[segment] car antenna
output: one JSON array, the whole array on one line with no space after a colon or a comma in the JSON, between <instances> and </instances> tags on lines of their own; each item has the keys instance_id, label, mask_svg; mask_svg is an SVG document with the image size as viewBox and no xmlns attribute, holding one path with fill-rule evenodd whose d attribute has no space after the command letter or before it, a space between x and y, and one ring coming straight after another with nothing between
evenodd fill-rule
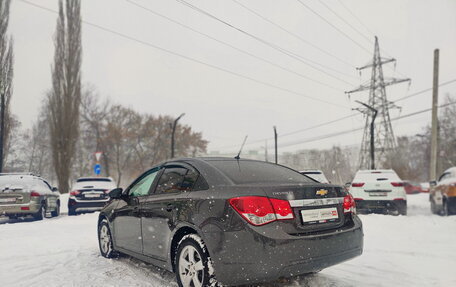
<instances>
[{"instance_id":1,"label":"car antenna","mask_svg":"<svg viewBox=\"0 0 456 287\"><path fill-rule=\"evenodd\" d=\"M238 160L240 159L240 155L244 146L245 142L246 142L248 135L246 135L242 144L239 152L234 158Z\"/></svg>"}]
</instances>

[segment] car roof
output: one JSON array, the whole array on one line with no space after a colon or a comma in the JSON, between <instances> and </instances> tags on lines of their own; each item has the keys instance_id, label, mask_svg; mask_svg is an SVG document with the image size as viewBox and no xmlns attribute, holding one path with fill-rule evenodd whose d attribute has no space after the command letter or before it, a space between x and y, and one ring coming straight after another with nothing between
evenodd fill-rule
<instances>
[{"instance_id":1,"label":"car roof","mask_svg":"<svg viewBox=\"0 0 456 287\"><path fill-rule=\"evenodd\" d=\"M454 175L456 175L456 167L450 167L452 168L448 168L447 171L446 169L444 173L450 173Z\"/></svg>"},{"instance_id":2,"label":"car roof","mask_svg":"<svg viewBox=\"0 0 456 287\"><path fill-rule=\"evenodd\" d=\"M32 173L0 173L0 175L3 179L8 177L11 178L21 178L30 179L36 179L45 181L46 180L41 177Z\"/></svg>"}]
</instances>

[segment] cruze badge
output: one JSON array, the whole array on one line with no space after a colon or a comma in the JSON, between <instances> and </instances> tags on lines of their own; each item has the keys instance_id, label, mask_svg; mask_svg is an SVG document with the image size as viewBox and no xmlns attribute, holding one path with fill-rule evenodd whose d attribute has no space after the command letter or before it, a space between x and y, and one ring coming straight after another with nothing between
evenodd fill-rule
<instances>
[{"instance_id":1,"label":"cruze badge","mask_svg":"<svg viewBox=\"0 0 456 287\"><path fill-rule=\"evenodd\" d=\"M317 195L323 196L327 194L328 192L328 191L324 189L321 189L317 191L316 194Z\"/></svg>"}]
</instances>

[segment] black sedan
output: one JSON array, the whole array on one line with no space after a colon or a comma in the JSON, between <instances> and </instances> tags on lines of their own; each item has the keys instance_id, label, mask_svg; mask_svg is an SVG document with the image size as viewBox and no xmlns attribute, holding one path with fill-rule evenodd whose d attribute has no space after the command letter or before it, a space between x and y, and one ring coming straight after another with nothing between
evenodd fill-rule
<instances>
[{"instance_id":1,"label":"black sedan","mask_svg":"<svg viewBox=\"0 0 456 287\"><path fill-rule=\"evenodd\" d=\"M279 278L315 272L327 267L361 255L363 247L363 234L361 220L355 215L354 199L339 186L318 183L296 171L283 166L259 161L225 158L193 158L173 160L159 165L145 172L126 189L116 189L110 192L111 200L100 213L98 225L99 244L101 253L104 257L111 258L119 252L130 255L176 273L178 286L215 286L219 283L225 285L236 285L269 281Z\"/></svg>"}]
</instances>

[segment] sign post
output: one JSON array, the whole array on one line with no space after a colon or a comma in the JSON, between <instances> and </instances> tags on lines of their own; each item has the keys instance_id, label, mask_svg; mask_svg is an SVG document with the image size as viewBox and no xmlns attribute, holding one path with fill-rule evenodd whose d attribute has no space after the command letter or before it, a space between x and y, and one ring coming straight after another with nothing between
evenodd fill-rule
<instances>
[{"instance_id":1,"label":"sign post","mask_svg":"<svg viewBox=\"0 0 456 287\"><path fill-rule=\"evenodd\" d=\"M94 153L96 161L96 164L94 166L94 171L95 175L99 176L101 173L101 167L100 160L102 154L104 154L100 151L98 151Z\"/></svg>"}]
</instances>

